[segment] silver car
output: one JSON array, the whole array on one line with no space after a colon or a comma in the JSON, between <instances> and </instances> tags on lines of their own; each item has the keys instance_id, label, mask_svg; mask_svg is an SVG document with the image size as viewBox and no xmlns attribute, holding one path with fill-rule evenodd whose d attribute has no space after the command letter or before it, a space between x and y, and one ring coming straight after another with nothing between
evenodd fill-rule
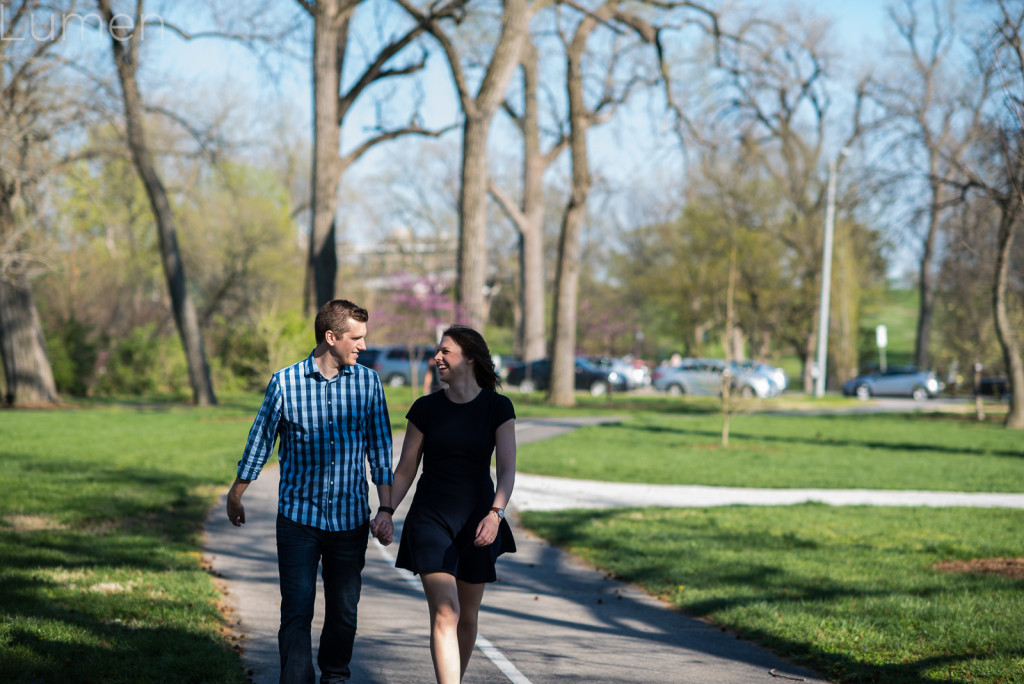
<instances>
[{"instance_id":1,"label":"silver car","mask_svg":"<svg viewBox=\"0 0 1024 684\"><path fill-rule=\"evenodd\" d=\"M939 382L934 372L918 369L912 366L893 366L883 371L875 371L860 375L846 382L843 387L843 395L854 396L865 401L873 396L895 396L911 397L916 400L921 401L935 397L944 387L943 383Z\"/></svg>"},{"instance_id":2,"label":"silver car","mask_svg":"<svg viewBox=\"0 0 1024 684\"><path fill-rule=\"evenodd\" d=\"M655 370L652 384L657 389L672 395L692 394L697 395L721 395L723 385L723 375L727 366L725 361L719 359L687 358L679 366L662 366ZM775 395L775 387L766 376L746 372L734 362L731 367L731 387L747 398L755 396L762 398Z\"/></svg>"}]
</instances>

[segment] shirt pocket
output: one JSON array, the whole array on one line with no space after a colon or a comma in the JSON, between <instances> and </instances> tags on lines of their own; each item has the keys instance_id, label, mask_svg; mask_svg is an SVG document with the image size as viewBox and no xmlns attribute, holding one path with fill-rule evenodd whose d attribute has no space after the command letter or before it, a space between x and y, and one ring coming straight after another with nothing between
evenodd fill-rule
<instances>
[{"instance_id":1,"label":"shirt pocket","mask_svg":"<svg viewBox=\"0 0 1024 684\"><path fill-rule=\"evenodd\" d=\"M284 436L289 446L292 450L308 450L313 440L313 436L310 429L300 423L286 422L284 430Z\"/></svg>"}]
</instances>

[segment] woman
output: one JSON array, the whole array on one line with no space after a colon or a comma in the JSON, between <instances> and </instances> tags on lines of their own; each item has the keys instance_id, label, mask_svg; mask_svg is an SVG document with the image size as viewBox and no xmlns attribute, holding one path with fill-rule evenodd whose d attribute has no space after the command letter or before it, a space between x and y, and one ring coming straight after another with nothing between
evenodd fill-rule
<instances>
[{"instance_id":1,"label":"woman","mask_svg":"<svg viewBox=\"0 0 1024 684\"><path fill-rule=\"evenodd\" d=\"M391 499L397 508L412 484L422 457L423 471L403 527L396 565L419 575L427 598L431 630L430 647L437 682L444 684L461 682L475 645L479 610L486 583L496 581L495 562L500 554L517 550L504 513L514 485L516 450L512 401L495 391L499 379L484 338L472 328L456 325L446 329L434 358L439 379L447 387L418 399L407 413L408 424L400 459L395 471ZM496 453L496 488L490 478L491 453ZM390 541L390 526L385 526L383 541Z\"/></svg>"}]
</instances>

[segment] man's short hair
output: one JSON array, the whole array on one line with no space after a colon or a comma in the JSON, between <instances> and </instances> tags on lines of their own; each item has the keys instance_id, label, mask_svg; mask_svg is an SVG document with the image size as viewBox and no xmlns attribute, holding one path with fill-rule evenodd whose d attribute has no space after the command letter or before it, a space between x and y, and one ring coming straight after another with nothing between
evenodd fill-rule
<instances>
[{"instance_id":1,"label":"man's short hair","mask_svg":"<svg viewBox=\"0 0 1024 684\"><path fill-rule=\"evenodd\" d=\"M316 344L323 343L327 331L330 330L340 336L349 330L349 321L353 320L364 323L368 321L368 314L367 310L345 299L335 299L324 304L317 313L314 324Z\"/></svg>"}]
</instances>

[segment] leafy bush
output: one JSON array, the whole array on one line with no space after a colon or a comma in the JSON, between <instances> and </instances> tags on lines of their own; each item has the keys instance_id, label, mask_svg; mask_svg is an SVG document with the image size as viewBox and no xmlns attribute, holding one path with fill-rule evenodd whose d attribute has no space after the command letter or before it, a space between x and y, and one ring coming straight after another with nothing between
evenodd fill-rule
<instances>
[{"instance_id":1,"label":"leafy bush","mask_svg":"<svg viewBox=\"0 0 1024 684\"><path fill-rule=\"evenodd\" d=\"M215 352L211 355L211 365L217 370L215 374L218 388L260 391L265 389L272 373L309 355L315 344L312 320L298 311L292 310L279 314L274 307L256 314L256 319L248 329L235 322L224 321L215 325L210 335L211 347Z\"/></svg>"},{"instance_id":2,"label":"leafy bush","mask_svg":"<svg viewBox=\"0 0 1024 684\"><path fill-rule=\"evenodd\" d=\"M160 337L153 324L134 328L125 338L116 341L105 357L101 354L95 393L100 396L157 394L182 395L190 393L187 365L178 336Z\"/></svg>"},{"instance_id":3,"label":"leafy bush","mask_svg":"<svg viewBox=\"0 0 1024 684\"><path fill-rule=\"evenodd\" d=\"M46 337L47 351L51 364L55 382L59 392L82 398L88 394L96 366L98 355L98 346L94 336L95 330L93 326L85 324L73 316Z\"/></svg>"}]
</instances>

